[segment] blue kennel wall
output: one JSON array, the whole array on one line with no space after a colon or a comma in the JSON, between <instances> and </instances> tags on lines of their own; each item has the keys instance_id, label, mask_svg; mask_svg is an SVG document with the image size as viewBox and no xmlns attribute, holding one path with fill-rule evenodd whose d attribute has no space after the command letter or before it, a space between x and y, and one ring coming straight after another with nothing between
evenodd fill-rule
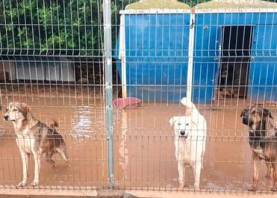
<instances>
[{"instance_id":1,"label":"blue kennel wall","mask_svg":"<svg viewBox=\"0 0 277 198\"><path fill-rule=\"evenodd\" d=\"M199 4L193 8L181 11L150 10L139 11L125 10L121 13L125 18L125 40L120 42L125 42L127 96L132 97L137 97L147 102L168 102L170 103L179 102L182 97L186 96L186 91L188 60L190 25L190 18L195 15L193 59L193 67L192 100L196 103L211 103L215 97L215 92L217 85L217 79L219 74L220 56L220 49L222 30L224 26L251 26L252 30L251 57L248 74L247 98L254 101L277 101L277 8L277 3L261 1L232 0L231 4L229 0L216 0ZM121 78L121 62L117 60L117 70Z\"/></svg>"},{"instance_id":2,"label":"blue kennel wall","mask_svg":"<svg viewBox=\"0 0 277 198\"><path fill-rule=\"evenodd\" d=\"M277 101L277 36L277 13L262 14L264 20L258 25L255 31L256 37L253 44L252 53L253 59L251 63L249 81L250 79L249 95L253 101Z\"/></svg>"},{"instance_id":3,"label":"blue kennel wall","mask_svg":"<svg viewBox=\"0 0 277 198\"><path fill-rule=\"evenodd\" d=\"M187 74L188 54L189 32L190 13L181 11L174 13L171 9L168 14L166 11L150 13L145 12L143 13L136 13L127 12L123 13L125 17L125 30L126 62L127 97L138 97L139 98L146 102L168 102L170 103L179 102L182 97L186 96L186 86ZM121 72L121 64L117 64L117 69L122 79Z\"/></svg>"},{"instance_id":4,"label":"blue kennel wall","mask_svg":"<svg viewBox=\"0 0 277 198\"><path fill-rule=\"evenodd\" d=\"M194 87L193 92L193 97L195 101L204 101L208 104L213 98L219 70L219 48L221 31L223 26L253 26L253 39L251 53L252 58L250 65L248 88L248 98L255 100L277 100L277 92L276 88L277 84L277 75L275 74L277 59L277 13L234 13L230 14L222 13L210 14L205 13L201 14L197 14L196 18L195 51L193 79L193 83ZM211 24L218 24L216 25L209 25Z\"/></svg>"},{"instance_id":5,"label":"blue kennel wall","mask_svg":"<svg viewBox=\"0 0 277 198\"><path fill-rule=\"evenodd\" d=\"M253 30L251 49L251 59L249 68L248 89L247 98L256 101L274 100L277 101L277 45L277 4L268 2L258 1L254 3L250 1L239 1L235 4L231 4L223 0L218 0L200 4L195 7L196 14L195 17L195 34L194 57L193 84L194 87L192 92L194 101L202 103L209 103L213 100L215 93L215 89L217 85L217 76L219 72L220 51L219 51L221 40L221 31L224 26L252 26ZM222 10L217 9L225 7L229 9Z\"/></svg>"}]
</instances>

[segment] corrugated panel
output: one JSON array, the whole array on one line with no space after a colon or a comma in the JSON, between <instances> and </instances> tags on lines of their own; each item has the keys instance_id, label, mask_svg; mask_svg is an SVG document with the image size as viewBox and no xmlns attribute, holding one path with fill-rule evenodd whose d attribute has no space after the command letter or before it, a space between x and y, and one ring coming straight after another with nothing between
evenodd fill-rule
<instances>
[{"instance_id":1,"label":"corrugated panel","mask_svg":"<svg viewBox=\"0 0 277 198\"><path fill-rule=\"evenodd\" d=\"M189 14L147 14L145 15L126 15L126 51L127 73L128 96L138 97L146 101L167 102L179 102L181 98L185 96L187 73L188 51L189 29Z\"/></svg>"},{"instance_id":2,"label":"corrugated panel","mask_svg":"<svg viewBox=\"0 0 277 198\"><path fill-rule=\"evenodd\" d=\"M46 63L44 64L45 72L45 80L50 81L58 81L62 80L60 78L61 67L60 69L60 63L56 63L52 62L50 63Z\"/></svg>"},{"instance_id":3,"label":"corrugated panel","mask_svg":"<svg viewBox=\"0 0 277 198\"><path fill-rule=\"evenodd\" d=\"M16 65L16 79L19 80L44 80L45 78L44 68L42 64L38 63L31 63L21 62L17 62Z\"/></svg>"},{"instance_id":4,"label":"corrugated panel","mask_svg":"<svg viewBox=\"0 0 277 198\"><path fill-rule=\"evenodd\" d=\"M250 71L250 83L249 94L253 100L260 101L277 101L277 74L276 70L277 64L277 41L276 37L277 33L277 14L272 14L267 16L268 20L265 20L263 24L259 25L258 24L254 30L255 37L253 42L252 51L253 58Z\"/></svg>"},{"instance_id":5,"label":"corrugated panel","mask_svg":"<svg viewBox=\"0 0 277 198\"><path fill-rule=\"evenodd\" d=\"M277 78L275 81L275 77L271 76L266 73L268 66L272 69L276 66L272 63L268 63L268 61L277 55L277 41L275 37L277 30L276 26L277 22L277 13L233 13L231 14L225 13L223 14L196 14L196 21L195 52L195 62L194 66L193 97L194 101L203 102L211 102L213 98L216 85L216 77L218 72L219 60L220 56L219 55L220 33L223 26L253 26L254 30L253 35L253 40L251 54L253 59L250 65L249 85L248 96L251 98L269 98L269 95L272 95L273 90L268 85L273 82L274 86L277 85ZM272 96L270 98L277 98ZM259 59L261 56L264 58Z\"/></svg>"},{"instance_id":6,"label":"corrugated panel","mask_svg":"<svg viewBox=\"0 0 277 198\"><path fill-rule=\"evenodd\" d=\"M160 14L158 15L150 14L148 15L126 15L126 49L127 73L128 95L142 98L151 101L178 101L180 97L185 96L188 53L189 19L189 14ZM197 13L196 18L193 81L193 101L197 103L209 103L213 100L216 86L220 60L219 45L221 41L220 35L223 26L253 26L253 40L251 52L252 59L250 64L248 96L251 99L258 98L272 100L277 100L277 95L275 89L277 85L277 78L266 73L268 66L272 72L275 68L274 61L270 62L268 58L273 59L277 56L277 40L274 38L277 33L277 13L223 13L210 14ZM153 85L157 85L154 90Z\"/></svg>"},{"instance_id":7,"label":"corrugated panel","mask_svg":"<svg viewBox=\"0 0 277 198\"><path fill-rule=\"evenodd\" d=\"M65 62L61 63L61 67L60 65L61 71L60 79L61 81L70 82L75 81L75 75L74 66L70 63Z\"/></svg>"},{"instance_id":8,"label":"corrugated panel","mask_svg":"<svg viewBox=\"0 0 277 198\"><path fill-rule=\"evenodd\" d=\"M28 63L20 61L16 62L16 79L19 80L34 80L45 81L43 80L50 81L62 81L66 82L75 81L75 76L74 67L72 64L65 61L61 61L57 60L57 61L42 62L36 61L31 62L33 63Z\"/></svg>"},{"instance_id":9,"label":"corrugated panel","mask_svg":"<svg viewBox=\"0 0 277 198\"><path fill-rule=\"evenodd\" d=\"M271 60L263 58L257 58L251 65L250 77L249 92L250 99L257 101L277 101L277 66L276 62L277 62L276 58L271 59Z\"/></svg>"}]
</instances>

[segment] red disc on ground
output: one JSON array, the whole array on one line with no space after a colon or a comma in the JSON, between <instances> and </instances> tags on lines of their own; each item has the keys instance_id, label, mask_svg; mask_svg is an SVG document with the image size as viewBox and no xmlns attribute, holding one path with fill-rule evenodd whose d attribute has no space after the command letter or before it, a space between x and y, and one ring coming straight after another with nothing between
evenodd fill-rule
<instances>
[{"instance_id":1,"label":"red disc on ground","mask_svg":"<svg viewBox=\"0 0 277 198\"><path fill-rule=\"evenodd\" d=\"M113 106L117 108L124 109L122 108L133 107L137 107L141 105L142 104L142 100L139 99L134 97L129 97L125 98L118 98L113 100Z\"/></svg>"}]
</instances>

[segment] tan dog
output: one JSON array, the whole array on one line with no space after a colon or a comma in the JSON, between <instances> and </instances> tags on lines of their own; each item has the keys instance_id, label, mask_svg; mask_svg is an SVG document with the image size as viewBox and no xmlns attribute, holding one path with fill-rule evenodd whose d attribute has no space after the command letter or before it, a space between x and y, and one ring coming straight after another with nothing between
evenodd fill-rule
<instances>
[{"instance_id":1,"label":"tan dog","mask_svg":"<svg viewBox=\"0 0 277 198\"><path fill-rule=\"evenodd\" d=\"M265 108L261 105L254 105L250 107L243 110L241 114L242 119L242 123L248 127L249 139L249 144L252 150L253 164L253 184L250 190L255 191L257 190L257 187L259 178L258 163L260 160L264 160L266 164L267 168L267 175L269 178L273 178L273 184L271 190L276 191L277 189L277 133L272 114L269 110Z\"/></svg>"},{"instance_id":2,"label":"tan dog","mask_svg":"<svg viewBox=\"0 0 277 198\"><path fill-rule=\"evenodd\" d=\"M22 162L23 174L23 178L21 182L16 187L22 187L26 186L27 182L28 162L29 155L32 154L34 158L35 166L34 179L31 186L35 186L39 185L39 177L41 162L41 157L43 154L46 155L47 161L51 163L54 167L55 163L52 159L53 154L59 153L64 160L68 162L65 143L63 137L55 130L58 125L56 121L48 127L47 125L34 118L26 104L14 102L9 104L6 110L4 117L5 121L11 121L14 127L16 135L16 142L20 152Z\"/></svg>"}]
</instances>

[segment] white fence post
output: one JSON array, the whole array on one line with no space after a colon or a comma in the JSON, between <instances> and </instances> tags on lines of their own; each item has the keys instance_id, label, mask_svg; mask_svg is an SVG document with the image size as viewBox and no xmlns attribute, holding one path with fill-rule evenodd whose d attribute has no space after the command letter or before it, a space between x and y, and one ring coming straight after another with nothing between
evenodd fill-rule
<instances>
[{"instance_id":1,"label":"white fence post","mask_svg":"<svg viewBox=\"0 0 277 198\"><path fill-rule=\"evenodd\" d=\"M113 112L112 99L113 95L112 84L112 55L111 24L111 1L109 0L104 0L103 3L103 9L104 31L104 47L105 79L105 111L106 126L106 130L108 145L108 171L109 183L109 187L112 188L114 187L114 163L113 142L114 141L113 134Z\"/></svg>"},{"instance_id":2,"label":"white fence post","mask_svg":"<svg viewBox=\"0 0 277 198\"><path fill-rule=\"evenodd\" d=\"M188 62L187 79L187 91L186 96L188 100L188 101L192 101L192 96L193 72L193 66L194 46L195 28L195 15L194 11L192 11L190 17L190 21L189 38L189 43Z\"/></svg>"},{"instance_id":3,"label":"white fence post","mask_svg":"<svg viewBox=\"0 0 277 198\"><path fill-rule=\"evenodd\" d=\"M122 97L125 98L127 97L127 84L126 61L126 48L125 43L126 39L125 30L125 14L121 14L120 19L120 34L119 53L119 57L121 60L121 69L122 83L121 81L122 87Z\"/></svg>"}]
</instances>

